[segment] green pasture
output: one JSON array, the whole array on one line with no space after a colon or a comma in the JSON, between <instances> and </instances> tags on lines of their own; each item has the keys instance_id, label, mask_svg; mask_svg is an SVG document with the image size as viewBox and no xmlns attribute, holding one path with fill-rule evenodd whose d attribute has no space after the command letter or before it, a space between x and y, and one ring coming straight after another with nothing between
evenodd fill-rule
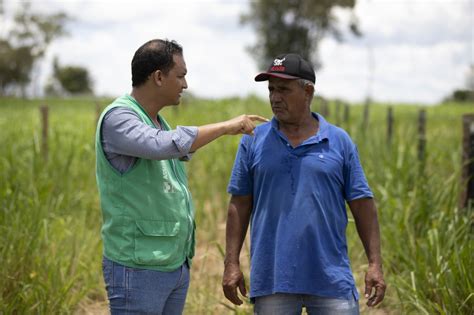
<instances>
[{"instance_id":1,"label":"green pasture","mask_svg":"<svg viewBox=\"0 0 474 315\"><path fill-rule=\"evenodd\" d=\"M96 112L95 100L37 100L0 99L0 314L106 314L106 300L101 271L100 211L95 179L95 163L94 140ZM367 177L376 197L381 227L384 270L388 287L386 299L380 307L382 314L474 314L473 218L471 209L458 209L461 162L461 114L474 112L474 106L451 104L428 107L409 105L393 105L395 123L392 141L388 142L386 117L388 105L371 104L368 126L362 126L363 105L350 105L350 119L346 122L339 116L340 125L350 133L357 145ZM192 281L184 314L250 314L250 303L236 309L223 297L221 286L225 225L228 198L226 187L240 136L227 136L219 139L196 153L186 166L196 207L198 249L192 271ZM243 113L272 116L267 102L254 97L244 99L202 100L186 99L180 107L166 108L162 113L172 125L199 125L227 119ZM351 219L348 229L349 248L353 269L359 289L363 289L366 258ZM425 160L418 160L418 110L426 108L427 118ZM48 159L42 155L42 135L39 106L49 104ZM330 103L329 122L336 122L337 116L335 103ZM244 266L248 266L248 243L241 256ZM320 111L320 104L315 100L314 111ZM371 314L366 308L362 308L363 314ZM102 100L100 104L104 108L108 101Z\"/></svg>"}]
</instances>

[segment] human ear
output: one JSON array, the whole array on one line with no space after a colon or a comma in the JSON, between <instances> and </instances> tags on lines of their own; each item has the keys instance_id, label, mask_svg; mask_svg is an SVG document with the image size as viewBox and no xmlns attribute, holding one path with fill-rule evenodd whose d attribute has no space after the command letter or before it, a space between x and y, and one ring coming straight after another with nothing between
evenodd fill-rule
<instances>
[{"instance_id":1,"label":"human ear","mask_svg":"<svg viewBox=\"0 0 474 315\"><path fill-rule=\"evenodd\" d=\"M152 77L153 81L157 86L161 86L162 84L163 78L163 74L161 70L157 70L152 73Z\"/></svg>"},{"instance_id":2,"label":"human ear","mask_svg":"<svg viewBox=\"0 0 474 315\"><path fill-rule=\"evenodd\" d=\"M311 98L313 97L314 93L315 90L314 85L310 84L306 84L305 87L305 91L307 95Z\"/></svg>"}]
</instances>

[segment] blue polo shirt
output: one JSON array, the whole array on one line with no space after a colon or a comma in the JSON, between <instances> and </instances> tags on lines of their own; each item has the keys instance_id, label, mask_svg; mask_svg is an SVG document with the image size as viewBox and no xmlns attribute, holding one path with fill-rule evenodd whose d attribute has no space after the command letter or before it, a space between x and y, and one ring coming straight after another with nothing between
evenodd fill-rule
<instances>
[{"instance_id":1,"label":"blue polo shirt","mask_svg":"<svg viewBox=\"0 0 474 315\"><path fill-rule=\"evenodd\" d=\"M234 195L253 195L253 207L251 215L251 249L250 298L278 293L306 294L345 299L359 298L352 274L348 255L346 237L347 216L345 201L373 197L360 163L356 146L346 132L340 128L328 123L321 115L313 113L314 118L319 120L319 131L295 148L290 145L288 139L278 128L278 122L275 118L270 122L258 126L254 131L254 136L244 135L241 140L227 192Z\"/></svg>"}]
</instances>

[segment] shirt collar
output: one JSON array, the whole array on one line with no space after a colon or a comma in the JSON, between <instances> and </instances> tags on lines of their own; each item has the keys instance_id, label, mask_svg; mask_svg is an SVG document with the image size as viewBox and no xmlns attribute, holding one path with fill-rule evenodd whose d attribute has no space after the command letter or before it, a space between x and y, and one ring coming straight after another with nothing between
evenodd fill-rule
<instances>
[{"instance_id":1,"label":"shirt collar","mask_svg":"<svg viewBox=\"0 0 474 315\"><path fill-rule=\"evenodd\" d=\"M313 136L304 141L303 144L316 143L322 142L324 140L329 139L329 126L330 124L325 120L323 116L317 113L312 112L312 116L318 120L319 122L319 128L316 134ZM281 134L279 127L278 121L274 116L271 121L271 125L274 130Z\"/></svg>"},{"instance_id":2,"label":"shirt collar","mask_svg":"<svg viewBox=\"0 0 474 315\"><path fill-rule=\"evenodd\" d=\"M330 124L325 120L323 116L317 113L312 113L312 114L319 122L319 129L316 135L316 141L319 142L320 142L326 139L329 140L329 128Z\"/></svg>"}]
</instances>

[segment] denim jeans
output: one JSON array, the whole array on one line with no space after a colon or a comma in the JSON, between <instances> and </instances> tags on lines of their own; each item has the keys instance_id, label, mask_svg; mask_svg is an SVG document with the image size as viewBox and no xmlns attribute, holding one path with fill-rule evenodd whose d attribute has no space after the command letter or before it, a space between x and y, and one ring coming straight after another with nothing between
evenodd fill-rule
<instances>
[{"instance_id":1,"label":"denim jeans","mask_svg":"<svg viewBox=\"0 0 474 315\"><path fill-rule=\"evenodd\" d=\"M164 272L126 267L120 264L114 262L104 257L103 260L103 274L109 301L110 309L112 315L138 314L154 314L173 315L182 314L189 285L189 268L186 262L177 270L170 272Z\"/></svg>"},{"instance_id":2,"label":"denim jeans","mask_svg":"<svg viewBox=\"0 0 474 315\"><path fill-rule=\"evenodd\" d=\"M301 315L304 306L308 315L359 315L359 307L358 302L354 299L348 300L322 297L310 295L294 294L282 294L279 293L270 295L258 297L255 298L254 315Z\"/></svg>"}]
</instances>

